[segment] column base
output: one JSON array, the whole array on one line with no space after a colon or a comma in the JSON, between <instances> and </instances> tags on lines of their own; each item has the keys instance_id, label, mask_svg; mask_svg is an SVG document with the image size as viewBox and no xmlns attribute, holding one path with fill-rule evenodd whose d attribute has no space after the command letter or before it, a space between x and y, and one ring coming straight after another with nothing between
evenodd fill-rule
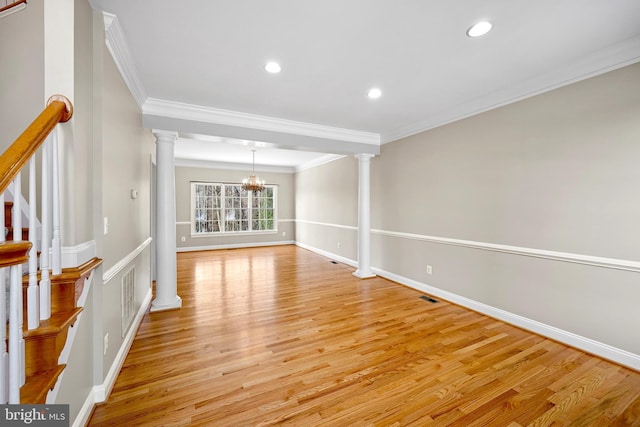
<instances>
[{"instance_id":1,"label":"column base","mask_svg":"<svg viewBox=\"0 0 640 427\"><path fill-rule=\"evenodd\" d=\"M361 270L359 269L352 273L355 277L361 278L359 279L364 279L376 277L376 274L374 273L370 270Z\"/></svg>"},{"instance_id":2,"label":"column base","mask_svg":"<svg viewBox=\"0 0 640 427\"><path fill-rule=\"evenodd\" d=\"M182 301L180 297L176 295L175 300L165 303L160 303L157 299L153 301L151 305L150 312L154 312L171 310L180 309L182 306Z\"/></svg>"}]
</instances>

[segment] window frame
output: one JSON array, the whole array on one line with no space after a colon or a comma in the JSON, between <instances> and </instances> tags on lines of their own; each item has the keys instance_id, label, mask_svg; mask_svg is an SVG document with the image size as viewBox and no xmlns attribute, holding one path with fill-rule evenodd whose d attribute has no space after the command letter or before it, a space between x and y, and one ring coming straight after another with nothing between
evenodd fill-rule
<instances>
[{"instance_id":1,"label":"window frame","mask_svg":"<svg viewBox=\"0 0 640 427\"><path fill-rule=\"evenodd\" d=\"M190 234L192 238L219 236L229 236L265 234L277 234L278 230L278 212L277 208L278 192L278 186L273 184L264 185L265 187L272 190L272 193L273 229L265 229L253 230L253 208L254 192L250 190L246 192L246 198L241 199L239 209L242 209L246 203L247 214L245 218L240 213L240 219L235 221L242 221L246 218L248 230L239 230L227 231L227 198L227 187L241 187L242 183L232 182L222 182L190 181ZM210 209L219 209L219 218L220 231L208 231L204 232L196 230L196 189L198 185L203 185L215 187L220 187L219 196L214 193L213 197L219 197L218 208L213 207ZM261 192L256 192L259 196Z\"/></svg>"}]
</instances>

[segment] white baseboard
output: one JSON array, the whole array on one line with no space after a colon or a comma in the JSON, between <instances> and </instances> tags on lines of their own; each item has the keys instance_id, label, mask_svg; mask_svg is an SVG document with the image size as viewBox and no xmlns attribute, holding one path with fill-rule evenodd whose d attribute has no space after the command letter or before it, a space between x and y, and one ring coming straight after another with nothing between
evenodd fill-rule
<instances>
[{"instance_id":1,"label":"white baseboard","mask_svg":"<svg viewBox=\"0 0 640 427\"><path fill-rule=\"evenodd\" d=\"M357 261L326 251L295 241L295 245L313 252L326 257L337 261L355 268L357 268Z\"/></svg>"},{"instance_id":2,"label":"white baseboard","mask_svg":"<svg viewBox=\"0 0 640 427\"><path fill-rule=\"evenodd\" d=\"M555 327L473 300L378 268L372 267L372 271L382 277L472 310L532 332L555 340L559 342L630 368L640 371L640 355L629 352ZM331 259L337 260L351 266L357 266L357 262L296 241L296 245Z\"/></svg>"},{"instance_id":3,"label":"white baseboard","mask_svg":"<svg viewBox=\"0 0 640 427\"><path fill-rule=\"evenodd\" d=\"M87 424L91 415L95 405L106 401L113 387L131 346L132 345L139 326L151 302L152 296L152 291L150 287L142 303L116 356L109 370L103 383L93 387L86 399L78 415L74 421L73 427L81 427Z\"/></svg>"},{"instance_id":4,"label":"white baseboard","mask_svg":"<svg viewBox=\"0 0 640 427\"><path fill-rule=\"evenodd\" d=\"M75 246L63 247L61 249L61 263L63 268L73 267L77 267L94 258L97 253L96 246L96 242L92 240L93 241L88 241Z\"/></svg>"},{"instance_id":5,"label":"white baseboard","mask_svg":"<svg viewBox=\"0 0 640 427\"><path fill-rule=\"evenodd\" d=\"M407 286L433 296L438 297L453 303L527 330L589 353L628 367L640 371L640 356L626 351L552 326L490 306L440 289L435 287L379 269L373 268L374 272L380 276Z\"/></svg>"},{"instance_id":6,"label":"white baseboard","mask_svg":"<svg viewBox=\"0 0 640 427\"><path fill-rule=\"evenodd\" d=\"M296 243L290 239L286 241L262 242L231 244L200 246L180 247L176 247L176 252L183 252L204 251L209 250L228 249L232 249L254 247L260 247L280 245L291 245Z\"/></svg>"},{"instance_id":7,"label":"white baseboard","mask_svg":"<svg viewBox=\"0 0 640 427\"><path fill-rule=\"evenodd\" d=\"M93 409L96 404L95 398L93 389L88 395L79 412L72 425L72 427L83 427L87 424L92 413Z\"/></svg>"}]
</instances>

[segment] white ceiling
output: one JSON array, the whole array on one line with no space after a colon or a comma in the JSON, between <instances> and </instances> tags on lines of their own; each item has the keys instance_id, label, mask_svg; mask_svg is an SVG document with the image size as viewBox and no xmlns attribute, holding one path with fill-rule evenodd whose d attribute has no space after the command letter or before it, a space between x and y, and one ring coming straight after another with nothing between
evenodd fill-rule
<instances>
[{"instance_id":1,"label":"white ceiling","mask_svg":"<svg viewBox=\"0 0 640 427\"><path fill-rule=\"evenodd\" d=\"M276 148L275 144L210 136L184 134L178 139L175 146L176 165L203 167L220 167L228 169L252 170L249 166L253 161L253 151L255 151L256 170L264 172L292 172L326 162L341 157L336 155L298 150L288 150Z\"/></svg>"},{"instance_id":2,"label":"white ceiling","mask_svg":"<svg viewBox=\"0 0 640 427\"><path fill-rule=\"evenodd\" d=\"M640 0L402 0L333 0L313 1L279 0L184 0L90 0L95 8L106 12L107 43L143 113L145 126L177 131L181 137L176 146L177 157L237 163L251 163L251 149L256 149L256 163L292 167L307 163L327 153L350 154L384 143L607 71L640 61ZM465 31L478 20L490 20L494 30L477 40L467 37ZM280 61L282 72L276 75L266 73L263 67L268 60ZM367 99L367 91L375 85L384 92L378 100Z\"/></svg>"}]
</instances>

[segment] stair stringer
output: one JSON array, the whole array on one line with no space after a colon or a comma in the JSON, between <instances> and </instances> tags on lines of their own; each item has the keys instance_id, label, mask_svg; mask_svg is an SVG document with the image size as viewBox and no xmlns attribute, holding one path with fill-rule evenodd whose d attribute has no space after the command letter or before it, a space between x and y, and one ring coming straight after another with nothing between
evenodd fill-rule
<instances>
[{"instance_id":1,"label":"stair stringer","mask_svg":"<svg viewBox=\"0 0 640 427\"><path fill-rule=\"evenodd\" d=\"M93 283L97 267L101 264L102 260L95 258L84 265L91 267L86 271L82 271L82 266L78 267L80 276L76 282L76 289L80 288L80 293L77 299L76 306L84 308L88 295ZM84 310L78 314L76 321L69 328L65 344L58 359L58 365L67 365L73 346L78 329L82 322L85 312ZM52 404L56 402L57 395L65 373L66 369L58 376L55 386L48 392L46 399L46 404Z\"/></svg>"}]
</instances>

